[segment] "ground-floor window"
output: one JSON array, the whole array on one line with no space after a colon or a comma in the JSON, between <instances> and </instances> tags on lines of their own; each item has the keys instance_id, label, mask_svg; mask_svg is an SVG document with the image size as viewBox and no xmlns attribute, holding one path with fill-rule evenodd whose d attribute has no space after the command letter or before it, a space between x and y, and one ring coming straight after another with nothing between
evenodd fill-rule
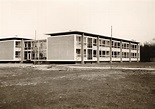
<instances>
[{"instance_id":1,"label":"ground-floor window","mask_svg":"<svg viewBox=\"0 0 155 109\"><path fill-rule=\"evenodd\" d=\"M81 56L81 49L76 49L76 56L79 57Z\"/></svg>"},{"instance_id":2,"label":"ground-floor window","mask_svg":"<svg viewBox=\"0 0 155 109\"><path fill-rule=\"evenodd\" d=\"M21 52L20 51L16 51L15 54L15 58L20 58L21 56Z\"/></svg>"},{"instance_id":3,"label":"ground-floor window","mask_svg":"<svg viewBox=\"0 0 155 109\"><path fill-rule=\"evenodd\" d=\"M86 54L86 49L84 49L84 57L88 56Z\"/></svg>"},{"instance_id":4,"label":"ground-floor window","mask_svg":"<svg viewBox=\"0 0 155 109\"><path fill-rule=\"evenodd\" d=\"M111 52L107 51L101 51L100 49L99 54L99 56L102 57L109 57L109 53Z\"/></svg>"},{"instance_id":5,"label":"ground-floor window","mask_svg":"<svg viewBox=\"0 0 155 109\"><path fill-rule=\"evenodd\" d=\"M137 53L131 53L131 58L137 58Z\"/></svg>"},{"instance_id":6,"label":"ground-floor window","mask_svg":"<svg viewBox=\"0 0 155 109\"><path fill-rule=\"evenodd\" d=\"M81 49L76 49L76 55L77 57L81 57ZM84 57L86 57L86 49L84 49Z\"/></svg>"},{"instance_id":7,"label":"ground-floor window","mask_svg":"<svg viewBox=\"0 0 155 109\"><path fill-rule=\"evenodd\" d=\"M93 50L93 57L97 57L97 51L95 50Z\"/></svg>"},{"instance_id":8,"label":"ground-floor window","mask_svg":"<svg viewBox=\"0 0 155 109\"><path fill-rule=\"evenodd\" d=\"M88 60L90 60L92 59L92 49L89 49L87 50L88 54L88 58L87 56Z\"/></svg>"},{"instance_id":9,"label":"ground-floor window","mask_svg":"<svg viewBox=\"0 0 155 109\"><path fill-rule=\"evenodd\" d=\"M120 52L114 51L112 51L112 57L117 58L121 57L120 56Z\"/></svg>"},{"instance_id":10,"label":"ground-floor window","mask_svg":"<svg viewBox=\"0 0 155 109\"><path fill-rule=\"evenodd\" d=\"M129 58L129 53L127 52L122 52L122 58Z\"/></svg>"}]
</instances>

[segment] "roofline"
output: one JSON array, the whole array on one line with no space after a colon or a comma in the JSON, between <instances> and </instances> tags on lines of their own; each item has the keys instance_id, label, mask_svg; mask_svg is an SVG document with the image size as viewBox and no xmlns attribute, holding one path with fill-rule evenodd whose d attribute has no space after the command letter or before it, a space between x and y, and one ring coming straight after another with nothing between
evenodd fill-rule
<instances>
[{"instance_id":1,"label":"roofline","mask_svg":"<svg viewBox=\"0 0 155 109\"><path fill-rule=\"evenodd\" d=\"M14 40L31 40L33 39L25 38L21 38L15 37L11 37L9 38L1 38L0 41L1 41Z\"/></svg>"},{"instance_id":2,"label":"roofline","mask_svg":"<svg viewBox=\"0 0 155 109\"><path fill-rule=\"evenodd\" d=\"M69 32L65 32L51 33L46 34L44 35L57 36L62 35L75 34L82 35L83 34L87 36L98 37L99 35L100 38L111 39L111 37L107 36L106 36L95 34L85 32L77 31L67 31ZM112 37L112 40L122 41L127 42L138 43L136 44L140 43L140 42L128 40L117 38Z\"/></svg>"}]
</instances>

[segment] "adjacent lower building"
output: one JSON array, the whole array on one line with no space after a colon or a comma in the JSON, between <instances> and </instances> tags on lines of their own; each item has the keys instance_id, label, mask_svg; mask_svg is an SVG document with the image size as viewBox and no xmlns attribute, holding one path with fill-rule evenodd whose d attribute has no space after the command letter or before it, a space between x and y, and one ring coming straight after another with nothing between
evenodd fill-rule
<instances>
[{"instance_id":1,"label":"adjacent lower building","mask_svg":"<svg viewBox=\"0 0 155 109\"><path fill-rule=\"evenodd\" d=\"M11 37L9 38L4 38L0 39L0 62L13 62L24 61L22 57L23 57L23 53L22 53L24 50L24 41L26 40L30 40L32 39L23 38L15 37Z\"/></svg>"},{"instance_id":2,"label":"adjacent lower building","mask_svg":"<svg viewBox=\"0 0 155 109\"><path fill-rule=\"evenodd\" d=\"M60 62L73 63L90 63L111 62L139 62L140 60L140 47L139 42L132 41L111 37L105 36L89 33L78 31L71 31L67 32L64 32L47 34L45 34L50 36L47 39L39 40L26 39L18 38L18 40L14 38L10 39L1 39L0 42L0 50L4 52L0 52L0 61L10 61L25 62L29 61L32 62L36 61L45 62L57 62L62 63Z\"/></svg>"}]
</instances>

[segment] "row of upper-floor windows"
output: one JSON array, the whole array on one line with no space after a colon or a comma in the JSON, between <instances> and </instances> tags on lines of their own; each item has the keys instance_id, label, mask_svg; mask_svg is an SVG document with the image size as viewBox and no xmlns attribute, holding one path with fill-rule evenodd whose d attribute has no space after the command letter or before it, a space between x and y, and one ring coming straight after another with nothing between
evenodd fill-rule
<instances>
[{"instance_id":1,"label":"row of upper-floor windows","mask_svg":"<svg viewBox=\"0 0 155 109\"><path fill-rule=\"evenodd\" d=\"M126 52L122 52L122 58L127 58L132 57L130 58L135 58L139 57L139 53L132 53ZM99 57L110 57L110 51L100 50L99 53ZM120 58L121 56L121 52L113 51L112 52L112 57L116 58ZM77 57L81 57L81 49L76 49L76 53ZM97 50L92 50L92 55L93 57L97 57ZM86 49L84 49L84 57L86 57L87 56Z\"/></svg>"},{"instance_id":2,"label":"row of upper-floor windows","mask_svg":"<svg viewBox=\"0 0 155 109\"><path fill-rule=\"evenodd\" d=\"M27 50L38 48L42 49L46 49L46 41L44 40L42 41L37 42L39 41L34 42L36 41L25 41L24 44L24 49Z\"/></svg>"},{"instance_id":3,"label":"row of upper-floor windows","mask_svg":"<svg viewBox=\"0 0 155 109\"><path fill-rule=\"evenodd\" d=\"M121 48L121 42L119 41L112 41L112 45L110 40L100 39L99 40L99 46L102 47L110 47L111 44L112 46L112 48ZM93 46L97 46L97 39L93 38L88 38L84 37L84 41L83 41L85 46L86 44L88 48L92 48ZM124 43L123 41L122 45L122 49L129 49L130 47L130 43ZM82 40L81 38L83 37L80 36L78 36L76 37L77 41L76 39L77 43L77 44L81 44ZM138 45L136 44L131 44L131 49L133 50L137 50L138 49Z\"/></svg>"},{"instance_id":4,"label":"row of upper-floor windows","mask_svg":"<svg viewBox=\"0 0 155 109\"><path fill-rule=\"evenodd\" d=\"M45 40L41 41L37 42L39 41L34 42L36 41L25 41L24 44L24 49L26 50L31 49L35 47L44 48L46 48L46 41ZM21 41L16 41L15 44L16 49L17 48L21 48Z\"/></svg>"}]
</instances>

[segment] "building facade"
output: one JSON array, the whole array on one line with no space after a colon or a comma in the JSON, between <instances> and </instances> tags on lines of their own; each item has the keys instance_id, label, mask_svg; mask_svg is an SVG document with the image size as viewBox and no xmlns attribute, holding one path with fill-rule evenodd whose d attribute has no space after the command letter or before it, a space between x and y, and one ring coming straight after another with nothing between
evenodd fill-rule
<instances>
[{"instance_id":1,"label":"building facade","mask_svg":"<svg viewBox=\"0 0 155 109\"><path fill-rule=\"evenodd\" d=\"M110 37L94 34L84 32L76 31L71 31L67 32L46 34L50 36L46 39L42 40L27 40L23 39L19 40L6 40L0 41L1 47L0 45L0 50L1 50L7 47L10 49L11 53L8 54L11 56L3 55L6 53L0 53L0 60L3 61L7 60L8 61L10 60L15 61L19 61L23 62L28 61L34 61L55 62L62 62L83 63L92 62L96 63L105 62L139 62L140 60L140 47L139 42L132 41ZM9 44L12 43L12 45ZM7 58L10 57L12 58Z\"/></svg>"},{"instance_id":2,"label":"building facade","mask_svg":"<svg viewBox=\"0 0 155 109\"><path fill-rule=\"evenodd\" d=\"M23 53L21 52L25 51L22 49L24 49L24 45L23 45L25 40L29 40L31 39L23 38L12 37L10 38L4 38L0 39L0 62L14 62L23 61L21 57L23 57Z\"/></svg>"}]
</instances>

